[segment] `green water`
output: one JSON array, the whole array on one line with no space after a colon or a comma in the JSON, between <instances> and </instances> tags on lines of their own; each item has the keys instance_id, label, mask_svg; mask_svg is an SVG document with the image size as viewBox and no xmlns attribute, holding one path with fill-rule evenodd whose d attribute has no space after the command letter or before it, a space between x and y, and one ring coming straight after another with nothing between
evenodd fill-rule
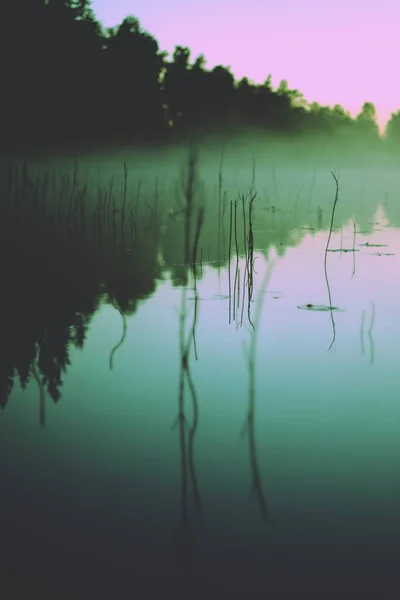
<instances>
[{"instance_id":1,"label":"green water","mask_svg":"<svg viewBox=\"0 0 400 600\"><path fill-rule=\"evenodd\" d=\"M321 175L321 192L308 193L296 204L296 172L290 175L291 200L282 187L276 212L259 193L254 232L254 288L249 304L245 258L217 261L216 219L210 218L210 243L204 238L202 263L184 286L175 260L181 251L179 227L167 236L154 254L156 267L143 267L131 309L124 312L98 291L82 348L69 343L67 368L62 374L61 398L54 403L40 381L40 366L35 358L24 390L14 374L14 386L0 415L1 523L6 549L2 560L22 580L46 583L56 599L64 591L68 598L154 596L166 592L188 597L231 597L272 593L272 597L317 589L325 597L333 590L390 589L400 551L399 499L400 416L399 391L400 204L396 192L397 173L385 178L370 173L361 198L359 174L343 174L334 228L324 266L334 188L329 172ZM23 343L23 327L33 319L29 306L42 304L40 291L31 284L20 302L17 316L10 317L11 303L2 312L3 329L15 317L14 332L20 327L17 346L3 339L3 350L18 357ZM230 235L227 221L222 255ZM241 284L233 295L235 273Z\"/></svg>"}]
</instances>

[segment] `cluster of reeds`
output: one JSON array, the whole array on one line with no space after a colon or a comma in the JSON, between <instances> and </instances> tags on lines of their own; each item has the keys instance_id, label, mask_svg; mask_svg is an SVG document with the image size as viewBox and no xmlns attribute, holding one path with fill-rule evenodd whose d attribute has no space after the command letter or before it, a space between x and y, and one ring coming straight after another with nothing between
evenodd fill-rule
<instances>
[{"instance_id":1,"label":"cluster of reeds","mask_svg":"<svg viewBox=\"0 0 400 600\"><path fill-rule=\"evenodd\" d=\"M26 161L22 164L10 164L8 171L8 189L2 190L3 202L3 209L8 217L13 230L20 230L23 225L56 231L64 236L89 245L98 250L108 246L115 250L117 246L133 248L138 234L139 205L142 180L138 181L134 190L128 190L128 167L125 161L123 165L123 178L122 189L116 189L114 176L106 185L99 186L97 190L90 189L87 182L83 183L79 181L78 164L75 157L72 171L59 175L55 169L42 175L39 170L34 174ZM146 230L157 225L158 182L157 179L152 203L145 197L142 204L150 214L150 222L146 226ZM145 221L144 209L140 217Z\"/></svg>"},{"instance_id":2,"label":"cluster of reeds","mask_svg":"<svg viewBox=\"0 0 400 600\"><path fill-rule=\"evenodd\" d=\"M251 191L246 195L237 195L242 206L243 240L244 270L242 278L242 286L243 292L240 306L241 275L239 266L240 246L238 235L238 225L237 212L238 200L231 201L230 208L229 242L228 249L228 259L229 263L228 270L229 302L229 324L233 320L242 326L243 322L245 305L247 305L247 314L250 325L254 328L251 318L250 311L251 303L253 296L254 252L253 216L253 204L258 192ZM232 253L232 238L234 238L235 254L236 261L234 270L233 291L232 286L231 259Z\"/></svg>"},{"instance_id":3,"label":"cluster of reeds","mask_svg":"<svg viewBox=\"0 0 400 600\"><path fill-rule=\"evenodd\" d=\"M134 293L135 265L142 261L142 269L151 269L146 279L151 281L156 274L159 234L158 179L153 190L148 187L143 194L142 179L129 186L127 162L123 163L123 175L122 184L111 177L106 185L85 178L75 158L71 171L61 172L55 167L46 171L43 166L36 166L27 162L10 164L0 178L0 230L2 246L27 258L35 268L42 269L50 275L55 274L79 289L91 287L95 278L99 287L113 287L115 280L119 290L125 289L124 296ZM110 289L111 298L114 292Z\"/></svg>"},{"instance_id":4,"label":"cluster of reeds","mask_svg":"<svg viewBox=\"0 0 400 600\"><path fill-rule=\"evenodd\" d=\"M158 180L154 189L142 194L142 180L138 181L133 190L128 184L128 166L124 163L122 185L117 185L112 178L106 186L85 178L75 158L72 170L63 173L54 166L46 172L45 167L26 162L1 166L0 185L0 236L3 269L6 273L4 287L8 289L7 298L15 298L11 304L19 306L20 298L29 288L31 280L39 281L34 303L30 303L26 316L41 324L40 306L47 306L47 300L60 288L65 304L58 315L51 317L52 326L58 331L58 321L65 322L67 332L71 327L69 316L80 310L94 311L100 294L122 314L123 328L121 340L110 354L110 367L113 367L115 353L122 343L126 332L125 313L133 310L138 298L153 291L158 273L157 267L158 203ZM28 357L21 351L15 357L21 372L31 373L34 379L41 382L44 375L42 363L36 363L33 350ZM43 345L39 334L32 332L26 325L20 332L28 338L20 347L39 345L39 356L44 356ZM47 380L54 390L53 397L58 398L57 375L46 373ZM0 405L4 405L12 387L8 386ZM41 422L45 421L41 391ZM16 365L10 365L10 372L16 369Z\"/></svg>"}]
</instances>

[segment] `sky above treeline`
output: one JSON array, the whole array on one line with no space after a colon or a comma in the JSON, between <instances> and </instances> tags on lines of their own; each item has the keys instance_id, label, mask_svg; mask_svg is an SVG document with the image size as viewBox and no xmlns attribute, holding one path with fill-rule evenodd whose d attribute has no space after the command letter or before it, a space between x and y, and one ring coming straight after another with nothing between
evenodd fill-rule
<instances>
[{"instance_id":1,"label":"sky above treeline","mask_svg":"<svg viewBox=\"0 0 400 600\"><path fill-rule=\"evenodd\" d=\"M323 105L341 104L355 116L365 101L373 102L377 108L379 124L382 130L391 113L400 109L400 81L396 67L400 58L400 0L337 0L333 3L316 0L237 0L137 0L92 0L92 7L98 19L107 27L118 25L127 15L136 15L144 29L148 30L158 41L161 49L172 53L176 45L189 46L193 59L203 52L207 61L206 68L210 69L219 64L230 67L236 79L246 76L257 83L263 83L271 73L273 86L277 87L281 79L287 79L289 87L301 91L309 102L315 101Z\"/></svg>"}]
</instances>

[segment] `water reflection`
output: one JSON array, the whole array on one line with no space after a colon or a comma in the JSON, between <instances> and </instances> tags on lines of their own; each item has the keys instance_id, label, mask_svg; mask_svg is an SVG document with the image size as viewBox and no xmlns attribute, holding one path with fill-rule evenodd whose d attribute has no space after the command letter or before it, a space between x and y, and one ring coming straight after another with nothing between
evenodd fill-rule
<instances>
[{"instance_id":1,"label":"water reflection","mask_svg":"<svg viewBox=\"0 0 400 600\"><path fill-rule=\"evenodd\" d=\"M113 175L105 185L98 184L97 195L88 182L81 181L80 166L75 157L70 172L34 170L28 163L9 165L7 175L2 179L4 202L2 206L2 258L4 279L10 292L3 300L5 314L15 314L20 323L17 334L8 319L4 329L7 360L4 367L1 407L5 406L12 389L15 369L24 388L31 375L56 402L60 399L64 372L69 365L68 346L83 348L93 315L103 302L111 303L121 315L122 327L120 337L110 351L109 366L112 371L116 354L126 338L127 330L126 316L136 313L138 301L153 294L158 282L171 275L175 285L186 285L187 274L183 265L200 262L228 268L229 322L235 321L242 326L245 308L248 322L252 327L250 312L253 292L254 239L266 255L273 245L279 255L300 242L304 236L313 198L318 189L319 175L314 167L305 207L300 203L302 183L299 187L292 210L281 205L283 181L278 182L277 169L271 168L271 193L255 202L255 156L252 160L252 181L248 192L227 204L230 189L225 189L224 164L225 148L222 149L217 175L217 214L212 206L202 216L202 227L196 231L197 239L191 250L189 244L191 228L195 226L193 203L194 194L205 204L207 184L200 178L198 150L191 148L185 168L181 169L179 185L175 186L175 208L160 202L160 181L157 176L151 187L141 178L132 183L127 161L123 161L122 178L119 184ZM323 260L332 328L331 348L336 338L336 326L327 266L327 252L337 251L329 247L336 211L342 223L347 214L353 225L352 249L341 248L339 253L352 251L352 280L356 272L356 222L351 214L351 203L338 203L339 183L334 173L336 191L329 224L322 221L324 212L318 203L316 215L318 232L327 227L328 239ZM357 215L359 235L367 225L379 224L381 219L375 220L367 213ZM40 387L40 423L45 422L43 392ZM301 307L311 310L324 310L324 304L307 303ZM26 291L32 287L37 291L26 307ZM387 246L367 241L359 246L367 248ZM394 209L385 191L385 209ZM365 201L365 176L361 181ZM245 259L241 271L239 258L243 255ZM379 252L379 256L395 254ZM218 250L213 260L213 248ZM201 268L196 276L202 278Z\"/></svg>"},{"instance_id":2,"label":"water reflection","mask_svg":"<svg viewBox=\"0 0 400 600\"><path fill-rule=\"evenodd\" d=\"M181 517L179 541L180 556L185 566L192 566L194 562L194 538L190 528L188 498L189 483L191 487L194 506L197 511L201 513L202 502L195 465L194 454L194 443L199 421L199 406L196 389L190 369L190 356L193 349L197 361L197 354L195 334L196 330L198 310L198 297L195 279L194 284L194 308L192 320L188 334L187 329L188 314L187 307L187 286L183 288L182 293L179 324L180 369L179 378L178 415L173 427L178 427L179 433L179 443L181 467ZM190 422L187 412L185 398L186 385L189 391L192 407L192 417Z\"/></svg>"},{"instance_id":3,"label":"water reflection","mask_svg":"<svg viewBox=\"0 0 400 600\"><path fill-rule=\"evenodd\" d=\"M179 443L181 467L181 519L178 543L181 559L186 567L192 567L194 563L194 538L189 521L188 490L190 482L194 505L196 511L201 512L202 504L200 490L195 466L194 451L194 445L199 419L199 405L196 389L191 372L190 365L191 354L193 349L195 360L198 360L196 337L196 329L198 321L198 308L199 298L197 288L197 258L199 241L204 219L205 208L196 201L196 186L197 180L196 155L193 150L189 153L187 180L182 182L186 201L184 213L184 236L185 262L182 267L184 284L182 288L179 318L179 340L180 362L178 405L178 416L174 424L179 430ZM190 274L193 278L193 314L191 322L188 321L188 289L190 282ZM190 394L192 406L192 421L188 419L185 398L185 381ZM196 227L193 233L193 223Z\"/></svg>"},{"instance_id":4,"label":"water reflection","mask_svg":"<svg viewBox=\"0 0 400 600\"><path fill-rule=\"evenodd\" d=\"M12 166L3 194L0 261L3 283L1 302L2 360L1 368L2 454L18 460L18 435L32 454L33 471L27 486L50 467L39 448L52 451L54 487L62 489L62 477L75 477L70 506L86 501L89 515L104 501L104 512L94 529L122 514L120 528L134 539L132 522L143 520L143 539L159 540L157 570L171 546L171 531L179 502L179 522L174 541L182 565L191 572L214 560L220 577L220 564L253 562L264 575L266 556L282 566L289 548L313 565L320 554L327 560L386 549L398 531L393 483L396 471L398 380L393 376L398 288L388 256L369 256L370 249L386 245L392 255L398 251L397 208L389 195L384 209L366 187L363 206L344 172L340 178L340 202L329 187L329 175L314 170L293 184L290 197L279 169L270 170L268 195L252 188L230 189L223 161L217 166L215 191L201 177L197 153L192 149L177 185L167 187L160 176L151 182L135 178L125 161L119 178L110 179L97 190L80 178L80 166L76 161L69 176L57 172L35 176L28 165ZM18 429L18 420L30 425L31 405L18 400L33 397L34 422L48 427ZM325 359L325 336L333 331L336 354ZM249 477L256 506L249 509L243 496ZM78 479L82 463L85 474L95 472L93 497L84 476ZM244 419L242 431L249 446L236 449L236 433ZM240 336L246 336L245 365L240 354ZM63 444L67 462L57 476ZM21 502L18 510L35 512L31 504ZM171 308L179 297L177 324ZM208 513L197 529L196 514ZM179 446L167 428L172 421ZM388 223L377 235L374 223L384 223ZM275 528L260 527L259 516ZM367 530L372 514L376 531ZM375 361L375 344L383 360ZM35 506L43 505L43 489ZM57 413L49 400L60 404ZM360 362L359 347L367 359ZM336 211L326 210L332 200Z\"/></svg>"},{"instance_id":5,"label":"water reflection","mask_svg":"<svg viewBox=\"0 0 400 600\"><path fill-rule=\"evenodd\" d=\"M243 326L244 310L251 328L255 241L266 257L273 246L281 257L289 248L298 246L306 234L313 196L319 192L320 174L313 168L305 205L300 200L304 183L300 185L292 207L281 205L285 186L274 166L270 169L271 191L261 199L255 190L255 157L252 158L252 179L249 191L228 202L230 192L224 172L225 147L222 151L217 171L216 203L203 213L201 228L196 230L197 239L192 248L189 244L191 229L195 227L194 196L206 203L206 183L200 176L198 151L192 147L185 167L180 172L180 185L175 185L175 207L160 201L160 180L157 176L152 185L140 178L133 182L127 161L123 161L121 182L113 176L95 191L90 182L82 181L80 166L74 157L70 172L36 170L27 163L10 165L2 183L3 204L1 221L3 278L9 291L3 299L3 314L13 315L20 324L17 331L11 327L12 319L6 319L3 344L7 359L3 366L1 406L5 406L12 389L15 371L23 388L28 384L30 374L56 402L60 399L64 373L70 364L68 346L83 348L93 315L104 302L109 303L121 314L122 332L110 351L109 366L113 370L115 357L127 336L126 316L135 314L139 300L153 295L159 282L170 276L176 286L187 283L186 265L199 263L198 278L203 278L202 265L207 263L219 269L228 267L229 320ZM337 252L330 245L335 215L341 221L340 232L346 219L351 220L353 229L352 248L340 248L340 253L352 252L352 280L356 273L356 219L360 235L368 225L381 224L382 217L376 220L367 204L361 207L351 202L338 203L339 182L332 172L337 187L329 222L324 224L324 212L319 203L315 213L317 233L327 231L328 235L324 258L324 267L332 329L331 348L336 338L336 328L331 293L326 252ZM309 310L324 310L326 305L309 302L299 307ZM40 387L40 422L45 422L43 392ZM367 241L359 246L369 249L388 245ZM395 208L385 190L385 211ZM26 292L35 288L35 295L26 303ZM362 179L363 203L365 196L365 175ZM381 257L396 253L376 252Z\"/></svg>"},{"instance_id":6,"label":"water reflection","mask_svg":"<svg viewBox=\"0 0 400 600\"><path fill-rule=\"evenodd\" d=\"M243 428L242 433L248 436L251 477L252 475L251 492L256 498L261 515L264 521L268 522L270 518L259 467L255 431L256 397L256 355L258 335L260 324L262 309L273 267L272 261L268 266L261 285L258 294L253 321L249 320L254 330L250 332L250 341L247 348L248 386L248 407L247 414ZM268 371L265 368L264 374Z\"/></svg>"}]
</instances>

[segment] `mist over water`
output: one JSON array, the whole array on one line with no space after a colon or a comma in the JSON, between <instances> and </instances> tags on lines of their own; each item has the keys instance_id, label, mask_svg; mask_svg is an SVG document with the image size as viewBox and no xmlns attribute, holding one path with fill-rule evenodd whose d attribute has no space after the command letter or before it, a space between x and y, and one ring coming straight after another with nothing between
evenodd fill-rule
<instances>
[{"instance_id":1,"label":"mist over water","mask_svg":"<svg viewBox=\"0 0 400 600\"><path fill-rule=\"evenodd\" d=\"M400 212L400 174L395 157L382 149L277 140L266 142L251 134L228 140L204 139L191 155L187 144L116 148L108 153L38 157L1 164L2 351L0 437L2 559L7 582L19 594L38 589L47 597L83 598L172 593L177 597L240 597L262 593L288 598L300 590L329 597L392 589L399 555L399 384L398 371Z\"/></svg>"}]
</instances>

